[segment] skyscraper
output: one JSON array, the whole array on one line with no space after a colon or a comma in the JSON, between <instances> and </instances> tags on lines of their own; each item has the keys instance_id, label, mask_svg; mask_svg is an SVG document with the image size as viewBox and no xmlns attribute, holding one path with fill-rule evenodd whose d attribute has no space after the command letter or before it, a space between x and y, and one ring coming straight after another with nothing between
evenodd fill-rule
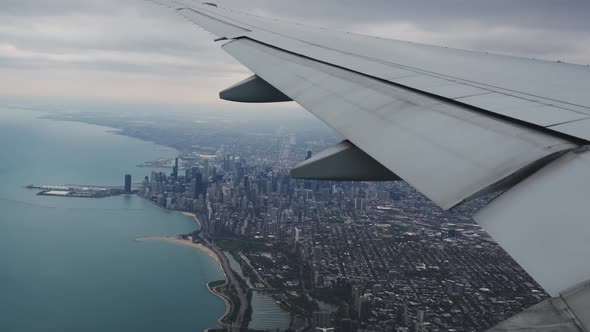
<instances>
[{"instance_id":1,"label":"skyscraper","mask_svg":"<svg viewBox=\"0 0 590 332\"><path fill-rule=\"evenodd\" d=\"M351 295L352 301L352 306L354 313L358 314L360 311L360 306L361 298L363 294L364 293L362 288L361 287L357 285L352 287L352 297Z\"/></svg>"},{"instance_id":2,"label":"skyscraper","mask_svg":"<svg viewBox=\"0 0 590 332\"><path fill-rule=\"evenodd\" d=\"M358 329L358 321L352 320L348 318L344 318L346 319L342 319L340 327L340 331L343 332L356 332Z\"/></svg>"},{"instance_id":3,"label":"skyscraper","mask_svg":"<svg viewBox=\"0 0 590 332\"><path fill-rule=\"evenodd\" d=\"M132 192L132 177L130 174L126 174L125 177L125 193L127 194L131 194Z\"/></svg>"},{"instance_id":4,"label":"skyscraper","mask_svg":"<svg viewBox=\"0 0 590 332\"><path fill-rule=\"evenodd\" d=\"M329 312L319 311L315 311L317 312L313 312L312 316L313 320L313 327L316 328L327 328L331 327L331 316Z\"/></svg>"},{"instance_id":5,"label":"skyscraper","mask_svg":"<svg viewBox=\"0 0 590 332\"><path fill-rule=\"evenodd\" d=\"M203 169L203 174L205 182L207 182L210 175L210 169L209 160L205 159L202 161Z\"/></svg>"},{"instance_id":6,"label":"skyscraper","mask_svg":"<svg viewBox=\"0 0 590 332\"><path fill-rule=\"evenodd\" d=\"M199 170L198 168L193 168L194 172L193 173L193 177L191 181L191 198L196 199L201 195L206 196L206 191L207 189L203 182L203 178L202 174Z\"/></svg>"},{"instance_id":7,"label":"skyscraper","mask_svg":"<svg viewBox=\"0 0 590 332\"><path fill-rule=\"evenodd\" d=\"M178 178L179 162L179 158L175 158L175 167L174 165L173 169L172 178L173 176L176 180Z\"/></svg>"},{"instance_id":8,"label":"skyscraper","mask_svg":"<svg viewBox=\"0 0 590 332\"><path fill-rule=\"evenodd\" d=\"M232 155L230 154L226 154L224 158L223 165L223 170L226 171L230 171L231 169L231 163Z\"/></svg>"},{"instance_id":9,"label":"skyscraper","mask_svg":"<svg viewBox=\"0 0 590 332\"><path fill-rule=\"evenodd\" d=\"M194 177L191 181L190 188L190 194L192 199L194 199L198 198L197 181Z\"/></svg>"},{"instance_id":10,"label":"skyscraper","mask_svg":"<svg viewBox=\"0 0 590 332\"><path fill-rule=\"evenodd\" d=\"M360 301L359 312L359 320L363 322L363 321L367 321L370 315L371 307L371 301L369 297L362 297Z\"/></svg>"}]
</instances>

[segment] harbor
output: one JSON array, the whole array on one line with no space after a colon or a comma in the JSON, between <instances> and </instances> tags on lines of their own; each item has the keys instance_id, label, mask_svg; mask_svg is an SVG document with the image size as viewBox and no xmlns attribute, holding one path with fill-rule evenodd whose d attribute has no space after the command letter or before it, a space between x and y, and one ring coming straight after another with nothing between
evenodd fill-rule
<instances>
[{"instance_id":1,"label":"harbor","mask_svg":"<svg viewBox=\"0 0 590 332\"><path fill-rule=\"evenodd\" d=\"M40 185L29 185L25 188L32 190L36 190L38 191L37 195L42 196L64 197L77 198L104 198L108 197L135 193L135 190L127 190L123 187L117 187L103 186L105 187L93 186L70 185L62 186Z\"/></svg>"}]
</instances>

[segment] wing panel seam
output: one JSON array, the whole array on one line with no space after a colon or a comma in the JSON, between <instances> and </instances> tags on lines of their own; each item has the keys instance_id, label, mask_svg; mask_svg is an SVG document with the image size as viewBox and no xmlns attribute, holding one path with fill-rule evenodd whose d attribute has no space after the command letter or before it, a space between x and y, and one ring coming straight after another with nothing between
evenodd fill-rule
<instances>
[{"instance_id":1,"label":"wing panel seam","mask_svg":"<svg viewBox=\"0 0 590 332\"><path fill-rule=\"evenodd\" d=\"M312 61L336 68L343 70L368 78L403 89L440 101L457 106L491 117L534 130L557 137L562 138L579 145L586 145L590 142L586 140L549 129L549 128L538 125L517 119L498 113L497 113L471 105L463 103L457 100L438 95L425 91L377 77L345 67L313 58L308 56L280 48L276 46L262 42L247 36L240 36L232 40L248 40L265 46L277 50Z\"/></svg>"},{"instance_id":2,"label":"wing panel seam","mask_svg":"<svg viewBox=\"0 0 590 332\"><path fill-rule=\"evenodd\" d=\"M180 11L187 10L203 16L223 24L229 25L230 26L241 30L245 32L251 32L253 31L232 23L225 21L207 14L203 13L200 11L190 7L181 7L183 8L178 8L175 10Z\"/></svg>"}]
</instances>

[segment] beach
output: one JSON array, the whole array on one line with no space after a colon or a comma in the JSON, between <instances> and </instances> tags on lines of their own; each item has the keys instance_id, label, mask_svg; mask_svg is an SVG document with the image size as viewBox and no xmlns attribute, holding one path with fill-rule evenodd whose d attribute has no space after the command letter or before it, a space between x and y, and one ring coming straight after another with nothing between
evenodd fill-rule
<instances>
[{"instance_id":1,"label":"beach","mask_svg":"<svg viewBox=\"0 0 590 332\"><path fill-rule=\"evenodd\" d=\"M228 276L228 271L225 269L230 269L226 256L220 257L223 253L216 249L218 254L212 249L206 245L201 243L196 243L192 241L192 238L184 239L179 236L149 236L145 237L140 237L135 240L139 242L146 241L162 241L195 248L204 252L218 263L225 277L225 284L226 286L232 276L229 270L230 276ZM227 296L217 290L216 287L211 287L207 284L208 291L220 298L224 302L226 309L223 315L218 320L219 324L226 327L228 326L224 320L232 310L234 304L232 302ZM188 212L179 212L183 215L192 218L198 226L199 231L203 226L196 214ZM161 207L154 203L156 206Z\"/></svg>"},{"instance_id":2,"label":"beach","mask_svg":"<svg viewBox=\"0 0 590 332\"><path fill-rule=\"evenodd\" d=\"M199 226L200 231L203 227L203 226L197 215L193 213L187 212L181 212L181 214L185 216L192 217Z\"/></svg>"},{"instance_id":3,"label":"beach","mask_svg":"<svg viewBox=\"0 0 590 332\"><path fill-rule=\"evenodd\" d=\"M227 285L228 279L227 275L219 256L215 254L215 252L208 247L201 243L195 243L190 239L183 239L177 236L151 236L149 237L140 237L135 240L139 242L146 241L162 241L195 248L207 253L207 255L216 261L220 266L225 278L225 285ZM218 323L223 326L227 326L224 320L230 313L233 305L229 298L222 293L211 287L208 282L207 287L208 291L222 300L226 307L225 312L218 319ZM190 213L183 213L184 215L193 217L198 224L199 222L197 216Z\"/></svg>"},{"instance_id":4,"label":"beach","mask_svg":"<svg viewBox=\"0 0 590 332\"><path fill-rule=\"evenodd\" d=\"M198 249L206 253L212 258L219 264L220 260L218 256L208 247L200 243L195 243L188 239L183 239L179 237L154 236L152 237L141 237L136 239L136 241L163 241L191 247Z\"/></svg>"}]
</instances>

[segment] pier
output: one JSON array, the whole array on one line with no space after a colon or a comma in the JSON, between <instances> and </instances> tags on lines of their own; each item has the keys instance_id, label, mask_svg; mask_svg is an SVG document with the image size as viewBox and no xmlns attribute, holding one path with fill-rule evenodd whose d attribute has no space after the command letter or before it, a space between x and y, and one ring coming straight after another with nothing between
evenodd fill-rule
<instances>
[{"instance_id":1,"label":"pier","mask_svg":"<svg viewBox=\"0 0 590 332\"><path fill-rule=\"evenodd\" d=\"M40 190L36 195L45 196L61 197L84 198L102 198L126 194L124 187L104 186L95 186L73 185L58 186L48 185L29 185L25 188L33 190ZM132 190L131 194L137 192L136 190Z\"/></svg>"}]
</instances>

